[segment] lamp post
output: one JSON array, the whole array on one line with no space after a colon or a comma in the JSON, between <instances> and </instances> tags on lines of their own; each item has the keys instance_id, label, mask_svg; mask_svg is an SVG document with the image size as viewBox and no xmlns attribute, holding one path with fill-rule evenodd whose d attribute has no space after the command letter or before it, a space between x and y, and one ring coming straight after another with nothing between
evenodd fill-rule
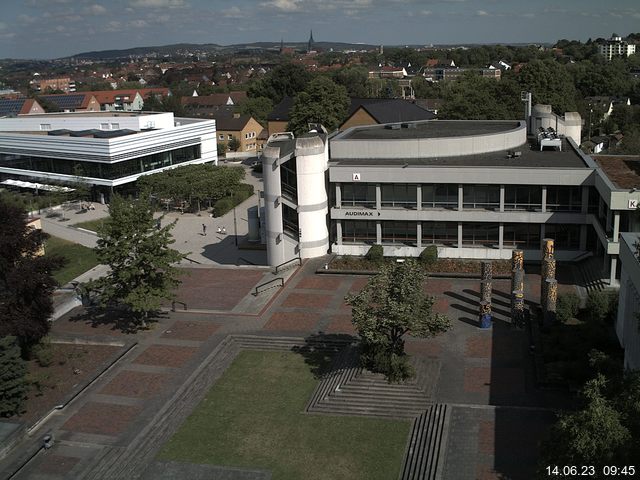
<instances>
[{"instance_id":1,"label":"lamp post","mask_svg":"<svg viewBox=\"0 0 640 480\"><path fill-rule=\"evenodd\" d=\"M237 223L236 213L236 209L234 206L233 210L234 218L234 231L235 245L237 248L238 244Z\"/></svg>"}]
</instances>

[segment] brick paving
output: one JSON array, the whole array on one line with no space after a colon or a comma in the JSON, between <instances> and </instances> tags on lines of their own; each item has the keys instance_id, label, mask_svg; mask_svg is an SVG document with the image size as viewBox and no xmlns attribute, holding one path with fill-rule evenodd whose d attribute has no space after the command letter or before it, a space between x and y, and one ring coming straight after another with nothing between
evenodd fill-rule
<instances>
[{"instance_id":1,"label":"brick paving","mask_svg":"<svg viewBox=\"0 0 640 480\"><path fill-rule=\"evenodd\" d=\"M141 407L94 402L90 402L86 404L65 423L61 428L65 430L92 434L107 435L113 436L122 433L131 424L134 419L141 411Z\"/></svg>"},{"instance_id":2,"label":"brick paving","mask_svg":"<svg viewBox=\"0 0 640 480\"><path fill-rule=\"evenodd\" d=\"M143 398L151 397L161 391L167 382L168 374L152 373L123 370L118 373L99 393L109 395L117 395L130 397Z\"/></svg>"},{"instance_id":3,"label":"brick paving","mask_svg":"<svg viewBox=\"0 0 640 480\"><path fill-rule=\"evenodd\" d=\"M168 345L151 345L141 354L135 359L133 363L168 367L181 367L195 354L197 349L192 347L188 347Z\"/></svg>"},{"instance_id":4,"label":"brick paving","mask_svg":"<svg viewBox=\"0 0 640 480\"><path fill-rule=\"evenodd\" d=\"M38 472L46 474L63 476L68 474L73 469L80 459L78 458L53 454L44 456L38 459Z\"/></svg>"},{"instance_id":5,"label":"brick paving","mask_svg":"<svg viewBox=\"0 0 640 480\"><path fill-rule=\"evenodd\" d=\"M124 334L107 321L96 321L88 315L70 322L67 316L54 324L53 333L97 340L137 340L138 347L79 398L74 406L57 414L48 424L47 430L63 432L61 443L77 439L87 444L88 451L59 461L64 473L48 471L44 463L34 462L31 471L52 478L84 478L81 472L89 472L100 452L105 452L104 439L112 438L116 448L127 448L145 428L153 428L154 418L205 360L228 333L249 331L254 335L273 335L280 331L301 337L321 331L331 334L354 334L350 307L344 304L344 295L359 291L370 278L365 276L315 275L314 270L324 262L307 262L283 289L274 289L273 296L261 315L234 315L232 311L247 295L264 274L264 270L218 268L193 270L178 293L178 299L210 313L173 312L163 316L148 330L132 334ZM494 302L497 318L492 329L480 330L477 323L479 280L429 278L426 289L435 299L434 310L449 315L453 323L452 331L434 339L406 338L406 350L410 354L442 365L432 378L434 402L453 404L443 472L443 479L482 478L532 478L538 442L553 417L550 411L538 409L552 407L556 399L533 389L527 334L508 325L509 280L494 282ZM534 301L539 282L533 275L527 278L527 301ZM174 408L197 404L195 398L186 398ZM107 474L95 473L94 478L110 478ZM221 371L227 366L228 358L218 367ZM145 447L152 453L159 445Z\"/></svg>"}]
</instances>

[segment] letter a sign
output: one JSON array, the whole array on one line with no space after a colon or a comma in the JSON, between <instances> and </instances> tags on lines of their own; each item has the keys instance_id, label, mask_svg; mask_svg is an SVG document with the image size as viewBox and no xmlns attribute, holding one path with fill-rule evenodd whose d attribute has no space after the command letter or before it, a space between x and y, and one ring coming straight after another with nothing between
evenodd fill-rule
<instances>
[{"instance_id":1,"label":"letter a sign","mask_svg":"<svg viewBox=\"0 0 640 480\"><path fill-rule=\"evenodd\" d=\"M361 180L361 176L360 173L352 173L352 181L359 181Z\"/></svg>"}]
</instances>

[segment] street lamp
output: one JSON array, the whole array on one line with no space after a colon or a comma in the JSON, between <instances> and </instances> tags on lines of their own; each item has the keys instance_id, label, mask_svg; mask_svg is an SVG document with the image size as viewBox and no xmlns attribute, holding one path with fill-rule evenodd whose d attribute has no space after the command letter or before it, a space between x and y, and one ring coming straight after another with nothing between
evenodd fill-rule
<instances>
[{"instance_id":1,"label":"street lamp","mask_svg":"<svg viewBox=\"0 0 640 480\"><path fill-rule=\"evenodd\" d=\"M236 213L236 209L234 206L233 210L234 218L234 231L235 245L237 248L238 244L237 223Z\"/></svg>"}]
</instances>

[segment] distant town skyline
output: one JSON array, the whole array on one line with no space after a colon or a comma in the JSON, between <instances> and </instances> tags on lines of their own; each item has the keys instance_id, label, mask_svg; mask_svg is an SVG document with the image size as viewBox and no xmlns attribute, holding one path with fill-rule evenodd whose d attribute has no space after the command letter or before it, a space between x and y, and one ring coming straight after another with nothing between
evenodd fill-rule
<instances>
[{"instance_id":1,"label":"distant town skyline","mask_svg":"<svg viewBox=\"0 0 640 480\"><path fill-rule=\"evenodd\" d=\"M608 37L614 32L623 36L640 30L640 3L636 0L618 0L614 3L590 0L540 0L533 2L518 0L322 0L236 0L233 4L216 0L113 0L109 3L92 0L3 0L0 22L0 58L59 58L87 51L116 49L184 43L214 43L223 45L257 42L306 42L312 28L316 42L327 41L395 45L510 43L552 43L563 38L585 41L589 38Z\"/></svg>"}]
</instances>

